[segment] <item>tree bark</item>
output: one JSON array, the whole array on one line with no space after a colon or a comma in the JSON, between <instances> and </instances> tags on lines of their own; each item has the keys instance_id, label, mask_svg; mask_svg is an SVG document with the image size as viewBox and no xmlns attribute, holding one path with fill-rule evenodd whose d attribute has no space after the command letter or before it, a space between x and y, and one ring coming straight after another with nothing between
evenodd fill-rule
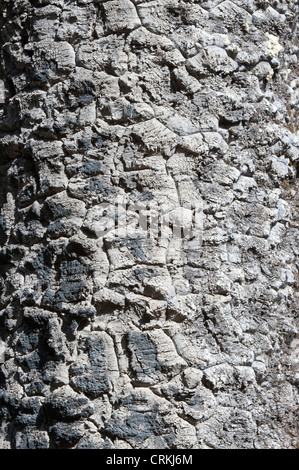
<instances>
[{"instance_id":1,"label":"tree bark","mask_svg":"<svg viewBox=\"0 0 299 470\"><path fill-rule=\"evenodd\" d=\"M1 0L1 75L5 89L1 106L1 214L0 381L1 426L0 447L12 449L65 448L217 449L280 448L295 449L298 445L296 414L298 407L298 360L299 342L296 303L298 299L298 51L296 6L294 1L91 0Z\"/></svg>"}]
</instances>

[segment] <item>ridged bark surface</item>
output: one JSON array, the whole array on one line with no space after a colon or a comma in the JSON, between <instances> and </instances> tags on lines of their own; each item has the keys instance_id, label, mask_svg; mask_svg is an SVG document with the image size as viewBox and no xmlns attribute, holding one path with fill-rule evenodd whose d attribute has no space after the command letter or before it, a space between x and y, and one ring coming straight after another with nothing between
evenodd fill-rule
<instances>
[{"instance_id":1,"label":"ridged bark surface","mask_svg":"<svg viewBox=\"0 0 299 470\"><path fill-rule=\"evenodd\" d=\"M222 0L101 0L0 0L1 76L4 83L4 102L0 106L1 197L0 242L1 275L0 320L1 349L0 380L0 448L113 448L167 448L190 449L297 448L297 431L299 338L296 322L298 295L298 55L296 1ZM151 225L146 231L139 218L148 211L149 217L169 217L169 227ZM191 216L196 223L192 234L176 230L175 220ZM127 219L112 211L119 201L124 202Z\"/></svg>"}]
</instances>

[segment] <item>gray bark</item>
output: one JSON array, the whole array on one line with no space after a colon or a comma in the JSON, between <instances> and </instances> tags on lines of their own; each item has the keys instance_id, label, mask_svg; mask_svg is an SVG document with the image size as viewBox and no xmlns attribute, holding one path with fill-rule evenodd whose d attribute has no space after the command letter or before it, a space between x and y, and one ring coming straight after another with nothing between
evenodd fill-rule
<instances>
[{"instance_id":1,"label":"gray bark","mask_svg":"<svg viewBox=\"0 0 299 470\"><path fill-rule=\"evenodd\" d=\"M74 0L1 0L1 74L4 84L4 101L1 106L1 215L0 380L0 448L159 448L200 449L295 448L299 445L297 424L299 335L296 314L298 295L298 55L296 1L218 0L197 1L187 0ZM193 216L192 233L179 224Z\"/></svg>"}]
</instances>

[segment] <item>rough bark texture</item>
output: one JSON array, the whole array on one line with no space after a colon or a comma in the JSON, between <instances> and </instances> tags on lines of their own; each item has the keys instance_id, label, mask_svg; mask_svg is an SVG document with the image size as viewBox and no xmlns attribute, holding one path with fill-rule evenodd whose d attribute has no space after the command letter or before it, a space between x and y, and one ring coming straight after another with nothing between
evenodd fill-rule
<instances>
[{"instance_id":1,"label":"rough bark texture","mask_svg":"<svg viewBox=\"0 0 299 470\"><path fill-rule=\"evenodd\" d=\"M299 342L295 310L298 291L298 134L297 3L293 0L151 0L53 0L1 0L1 73L5 86L5 103L1 105L1 268L2 278L0 324L3 355L0 376L1 448L235 448L297 448L296 414L298 407L298 360ZM203 206L203 230L190 239L171 235L144 237L132 220L125 236L97 236L104 202L114 204L117 196L139 205L158 202L165 213L191 202Z\"/></svg>"}]
</instances>

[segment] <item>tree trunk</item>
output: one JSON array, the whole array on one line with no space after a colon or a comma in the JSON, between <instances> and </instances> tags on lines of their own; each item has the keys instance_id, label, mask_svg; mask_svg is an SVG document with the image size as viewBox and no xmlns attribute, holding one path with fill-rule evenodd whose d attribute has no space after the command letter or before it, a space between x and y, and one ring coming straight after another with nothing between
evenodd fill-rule
<instances>
[{"instance_id":1,"label":"tree trunk","mask_svg":"<svg viewBox=\"0 0 299 470\"><path fill-rule=\"evenodd\" d=\"M87 448L190 449L297 448L296 412L298 405L298 361L299 341L295 312L298 299L298 76L295 1L108 0L1 0L1 76L5 87L1 113L1 265L0 358L1 448Z\"/></svg>"}]
</instances>

